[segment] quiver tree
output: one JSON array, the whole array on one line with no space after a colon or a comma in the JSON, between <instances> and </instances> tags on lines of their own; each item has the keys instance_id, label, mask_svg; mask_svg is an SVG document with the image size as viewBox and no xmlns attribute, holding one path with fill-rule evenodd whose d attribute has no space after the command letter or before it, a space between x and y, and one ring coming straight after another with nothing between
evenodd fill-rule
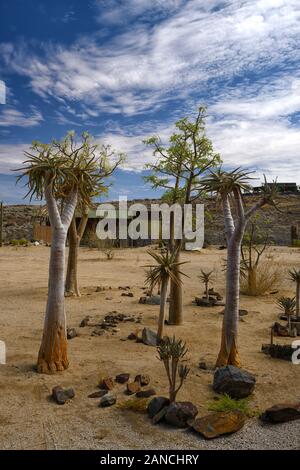
<instances>
[{"instance_id":1,"label":"quiver tree","mask_svg":"<svg viewBox=\"0 0 300 470\"><path fill-rule=\"evenodd\" d=\"M260 217L260 216L257 212L249 221L242 240L241 249L241 275L247 279L247 286L246 295L257 295L257 270L263 254L270 244L270 228L269 221Z\"/></svg>"},{"instance_id":2,"label":"quiver tree","mask_svg":"<svg viewBox=\"0 0 300 470\"><path fill-rule=\"evenodd\" d=\"M157 284L161 284L160 299L160 310L158 322L157 338L158 342L162 339L165 317L165 308L167 296L168 284L170 279L177 283L181 283L181 275L185 275L177 268L181 265L186 263L184 262L177 262L177 252L171 252L167 249L161 253L157 253L153 251L148 251L148 254L156 261L157 265L147 265L147 267L151 269L147 272L146 282L152 291Z\"/></svg>"},{"instance_id":3,"label":"quiver tree","mask_svg":"<svg viewBox=\"0 0 300 470\"><path fill-rule=\"evenodd\" d=\"M88 221L89 209L95 205L92 201L94 198L104 193L107 193L109 185L106 181L120 164L124 158L122 154L116 155L109 145L100 145L92 143L88 134L84 134L83 141L81 145L84 150L87 159L94 159L97 165L95 185L90 188L90 194L86 194L88 202L82 200L78 200L77 209L81 217L79 225L76 224L76 213L74 213L69 229L68 235L69 249L67 271L65 285L65 293L69 296L80 296L80 292L78 282L78 250ZM69 138L72 139L70 147L66 149L58 143L59 149L62 153L66 155L74 150L74 144L72 136Z\"/></svg>"},{"instance_id":4,"label":"quiver tree","mask_svg":"<svg viewBox=\"0 0 300 470\"><path fill-rule=\"evenodd\" d=\"M49 267L48 294L42 341L38 355L37 370L42 373L52 373L66 369L69 364L67 353L66 322L64 298L64 284L65 248L68 230L72 220L76 206L80 200L81 204L90 205L90 196L99 183L99 160L86 151L87 139L87 134L83 134L83 140L81 145L73 147L73 133L69 133L61 142L53 141L49 144L43 144L39 142L33 142L31 150L25 152L26 159L24 163L24 167L17 170L22 172L18 179L25 177L27 181L28 191L27 196L41 200L45 197L51 226L52 236ZM61 212L58 206L62 207Z\"/></svg>"},{"instance_id":5,"label":"quiver tree","mask_svg":"<svg viewBox=\"0 0 300 470\"><path fill-rule=\"evenodd\" d=\"M227 172L220 168L216 171L210 171L210 175L202 179L202 187L207 191L215 192L221 200L223 212L228 254L227 255L226 278L226 299L222 331L222 337L220 351L217 359L216 366L232 365L239 366L240 362L237 345L238 325L239 317L241 246L242 241L247 224L256 211L267 204L274 204L274 198L277 190L276 185L270 187L265 181L262 194L258 202L249 209L245 208L242 191L250 188L248 183L249 177L249 173L236 169L230 172ZM232 206L234 207L236 216L234 221L232 213Z\"/></svg>"},{"instance_id":6,"label":"quiver tree","mask_svg":"<svg viewBox=\"0 0 300 470\"><path fill-rule=\"evenodd\" d=\"M298 320L300 316L300 269L293 268L293 269L289 271L290 277L291 280L296 283L296 298L295 296L296 304L296 316Z\"/></svg>"},{"instance_id":7,"label":"quiver tree","mask_svg":"<svg viewBox=\"0 0 300 470\"><path fill-rule=\"evenodd\" d=\"M214 152L212 143L206 136L205 129L206 107L200 106L194 120L186 118L181 119L175 123L175 132L170 136L168 145L164 145L158 136L153 136L143 143L153 148L153 154L156 159L155 164L149 164L145 167L153 173L144 179L151 184L153 188L160 188L165 191L162 200L170 204L191 204L200 194L199 179L208 169L216 167L221 162L219 154ZM183 322L182 301L182 282L176 282L171 278L170 285L169 324L179 325ZM183 238L176 237L174 213L170 213L170 231L169 250L176 253L176 262L180 263L180 254L183 244ZM180 279L179 271L175 278Z\"/></svg>"},{"instance_id":8,"label":"quiver tree","mask_svg":"<svg viewBox=\"0 0 300 470\"><path fill-rule=\"evenodd\" d=\"M190 369L181 362L188 351L185 343L181 340L176 340L174 335L172 339L168 337L161 342L157 348L158 352L159 358L163 363L165 368L168 379L169 385L169 398L171 403L175 401L177 395L189 373ZM177 382L179 377L179 383Z\"/></svg>"}]
</instances>

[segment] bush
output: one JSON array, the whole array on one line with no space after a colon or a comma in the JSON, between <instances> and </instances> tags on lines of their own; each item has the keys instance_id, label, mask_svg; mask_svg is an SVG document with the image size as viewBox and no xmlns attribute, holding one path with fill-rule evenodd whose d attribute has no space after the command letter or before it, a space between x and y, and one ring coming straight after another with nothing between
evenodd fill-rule
<instances>
[{"instance_id":1,"label":"bush","mask_svg":"<svg viewBox=\"0 0 300 470\"><path fill-rule=\"evenodd\" d=\"M249 398L237 399L232 399L229 395L225 394L215 402L211 402L208 407L209 411L221 412L234 411L240 411L248 417L252 417L258 413L258 412L250 408L249 403Z\"/></svg>"},{"instance_id":2,"label":"bush","mask_svg":"<svg viewBox=\"0 0 300 470\"><path fill-rule=\"evenodd\" d=\"M263 295L277 287L280 283L282 281L283 275L281 266L275 262L273 256L268 255L263 258L257 268L256 277L256 288L250 291L249 288L248 280L246 276L241 276L241 293L246 295L257 296Z\"/></svg>"},{"instance_id":3,"label":"bush","mask_svg":"<svg viewBox=\"0 0 300 470\"><path fill-rule=\"evenodd\" d=\"M300 240L294 239L292 242L292 247L300 247Z\"/></svg>"},{"instance_id":4,"label":"bush","mask_svg":"<svg viewBox=\"0 0 300 470\"><path fill-rule=\"evenodd\" d=\"M125 400L116 404L116 407L123 410L129 410L137 412L147 412L148 402L151 401L147 398L143 399L136 398L132 398L132 399ZM153 398L152 396L151 399Z\"/></svg>"},{"instance_id":5,"label":"bush","mask_svg":"<svg viewBox=\"0 0 300 470\"><path fill-rule=\"evenodd\" d=\"M13 246L26 246L28 245L28 241L24 238L20 239L14 239L10 240L10 244Z\"/></svg>"}]
</instances>

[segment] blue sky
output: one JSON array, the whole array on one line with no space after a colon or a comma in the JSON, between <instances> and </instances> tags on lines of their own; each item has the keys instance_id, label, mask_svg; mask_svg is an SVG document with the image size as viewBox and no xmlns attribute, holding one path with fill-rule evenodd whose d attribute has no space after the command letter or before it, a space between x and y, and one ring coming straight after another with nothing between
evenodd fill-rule
<instances>
[{"instance_id":1,"label":"blue sky","mask_svg":"<svg viewBox=\"0 0 300 470\"><path fill-rule=\"evenodd\" d=\"M242 166L256 171L260 179L264 173L270 178L300 183L300 69L300 0L69 0L12 0L2 0L0 4L0 79L6 83L7 103L0 105L0 198L9 203L22 202L23 188L15 186L14 177L10 170L19 167L25 150L33 139L46 141L63 136L70 128L80 132L88 129L98 142L110 143L114 148L128 154L124 168L115 175L110 196L114 199L119 193L130 197L151 197L156 195L142 180L144 164L152 160L151 152L141 141L152 134L159 134L165 141L172 131L174 122L180 117L194 114L199 104L206 103L208 107L207 133L228 167Z\"/></svg>"}]
</instances>

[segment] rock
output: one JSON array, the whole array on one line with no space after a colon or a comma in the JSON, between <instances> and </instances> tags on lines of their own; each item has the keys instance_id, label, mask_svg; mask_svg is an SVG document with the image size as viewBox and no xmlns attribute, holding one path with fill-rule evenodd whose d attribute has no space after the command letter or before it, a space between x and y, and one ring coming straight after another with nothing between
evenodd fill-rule
<instances>
[{"instance_id":1,"label":"rock","mask_svg":"<svg viewBox=\"0 0 300 470\"><path fill-rule=\"evenodd\" d=\"M187 426L188 421L194 419L198 412L197 408L190 402L172 402L168 407L165 416L165 421L169 424L178 427L183 428Z\"/></svg>"},{"instance_id":2,"label":"rock","mask_svg":"<svg viewBox=\"0 0 300 470\"><path fill-rule=\"evenodd\" d=\"M261 421L272 423L281 423L295 420L300 419L300 402L298 403L285 403L277 404L266 410L260 417Z\"/></svg>"},{"instance_id":3,"label":"rock","mask_svg":"<svg viewBox=\"0 0 300 470\"><path fill-rule=\"evenodd\" d=\"M104 286L97 286L96 291L97 292L101 292L106 290Z\"/></svg>"},{"instance_id":4,"label":"rock","mask_svg":"<svg viewBox=\"0 0 300 470\"><path fill-rule=\"evenodd\" d=\"M218 393L224 394L227 393L230 397L238 399L243 398L249 396L253 392L255 385L256 380L254 376L248 372L231 365L223 367L217 369L214 374L213 389Z\"/></svg>"},{"instance_id":5,"label":"rock","mask_svg":"<svg viewBox=\"0 0 300 470\"><path fill-rule=\"evenodd\" d=\"M106 393L101 399L99 405L99 407L108 407L114 405L116 402L116 397L110 393Z\"/></svg>"},{"instance_id":6,"label":"rock","mask_svg":"<svg viewBox=\"0 0 300 470\"><path fill-rule=\"evenodd\" d=\"M148 328L144 328L142 331L142 342L147 345L152 346L157 346L158 341L157 334Z\"/></svg>"},{"instance_id":7,"label":"rock","mask_svg":"<svg viewBox=\"0 0 300 470\"><path fill-rule=\"evenodd\" d=\"M97 327L92 331L91 336L101 336L105 334L105 332L103 328L101 327Z\"/></svg>"},{"instance_id":8,"label":"rock","mask_svg":"<svg viewBox=\"0 0 300 470\"><path fill-rule=\"evenodd\" d=\"M152 419L152 424L157 424L163 420L164 419L168 409L168 406L164 406Z\"/></svg>"},{"instance_id":9,"label":"rock","mask_svg":"<svg viewBox=\"0 0 300 470\"><path fill-rule=\"evenodd\" d=\"M242 412L238 411L220 412L216 412L203 417L197 419L191 423L189 423L192 429L203 436L207 439L215 438L222 435L236 432L244 426L245 422L245 416Z\"/></svg>"},{"instance_id":10,"label":"rock","mask_svg":"<svg viewBox=\"0 0 300 470\"><path fill-rule=\"evenodd\" d=\"M77 330L74 328L67 328L67 339L70 340L78 336Z\"/></svg>"},{"instance_id":11,"label":"rock","mask_svg":"<svg viewBox=\"0 0 300 470\"><path fill-rule=\"evenodd\" d=\"M152 418L158 413L165 407L166 407L170 404L170 400L168 398L160 396L156 397L155 397L149 402L147 410L149 417Z\"/></svg>"},{"instance_id":12,"label":"rock","mask_svg":"<svg viewBox=\"0 0 300 470\"><path fill-rule=\"evenodd\" d=\"M134 294L131 292L124 292L120 295L123 296L130 297L134 297Z\"/></svg>"},{"instance_id":13,"label":"rock","mask_svg":"<svg viewBox=\"0 0 300 470\"><path fill-rule=\"evenodd\" d=\"M134 381L140 383L141 386L145 386L149 384L151 379L149 375L144 375L140 374L136 376Z\"/></svg>"},{"instance_id":14,"label":"rock","mask_svg":"<svg viewBox=\"0 0 300 470\"><path fill-rule=\"evenodd\" d=\"M107 394L109 392L106 390L101 390L97 391L89 395L88 398L100 398Z\"/></svg>"},{"instance_id":15,"label":"rock","mask_svg":"<svg viewBox=\"0 0 300 470\"><path fill-rule=\"evenodd\" d=\"M160 305L160 296L158 295L154 295L152 296L144 296L140 297L139 302L141 304L156 305Z\"/></svg>"},{"instance_id":16,"label":"rock","mask_svg":"<svg viewBox=\"0 0 300 470\"><path fill-rule=\"evenodd\" d=\"M57 404L61 405L65 404L68 400L74 398L75 394L74 390L72 388L65 390L61 389L63 388L59 386L57 386L52 389L52 396L54 400L55 400Z\"/></svg>"},{"instance_id":17,"label":"rock","mask_svg":"<svg viewBox=\"0 0 300 470\"><path fill-rule=\"evenodd\" d=\"M138 336L136 332L133 332L129 334L127 338L130 340L137 340Z\"/></svg>"},{"instance_id":18,"label":"rock","mask_svg":"<svg viewBox=\"0 0 300 470\"><path fill-rule=\"evenodd\" d=\"M106 390L112 390L114 387L114 383L113 378L109 377L105 377L100 380L99 385L100 388Z\"/></svg>"},{"instance_id":19,"label":"rock","mask_svg":"<svg viewBox=\"0 0 300 470\"><path fill-rule=\"evenodd\" d=\"M199 361L199 368L203 370L207 370L207 365L205 361L201 361L200 363Z\"/></svg>"},{"instance_id":20,"label":"rock","mask_svg":"<svg viewBox=\"0 0 300 470\"><path fill-rule=\"evenodd\" d=\"M69 389L64 390L65 395L70 399L74 398L75 396L75 392L73 388L69 388Z\"/></svg>"},{"instance_id":21,"label":"rock","mask_svg":"<svg viewBox=\"0 0 300 470\"><path fill-rule=\"evenodd\" d=\"M110 296L109 296L104 299L108 301L110 301L114 299Z\"/></svg>"},{"instance_id":22,"label":"rock","mask_svg":"<svg viewBox=\"0 0 300 470\"><path fill-rule=\"evenodd\" d=\"M208 299L205 297L199 298L201 297L195 297L195 302L197 306L210 307L215 305L216 303L216 299L212 298L213 299Z\"/></svg>"},{"instance_id":23,"label":"rock","mask_svg":"<svg viewBox=\"0 0 300 470\"><path fill-rule=\"evenodd\" d=\"M126 383L127 382L128 382L130 375L129 373L120 373L122 374L118 374L115 378L116 382L122 384Z\"/></svg>"},{"instance_id":24,"label":"rock","mask_svg":"<svg viewBox=\"0 0 300 470\"><path fill-rule=\"evenodd\" d=\"M289 336L289 332L287 327L282 325L278 322L275 322L273 326L273 328L274 334L278 336L285 337Z\"/></svg>"},{"instance_id":25,"label":"rock","mask_svg":"<svg viewBox=\"0 0 300 470\"><path fill-rule=\"evenodd\" d=\"M269 346L269 353L272 358L276 358L285 360L290 361L295 350L293 349L291 345L286 345L274 344Z\"/></svg>"},{"instance_id":26,"label":"rock","mask_svg":"<svg viewBox=\"0 0 300 470\"><path fill-rule=\"evenodd\" d=\"M127 383L126 392L129 395L135 394L141 390L141 387L139 382L130 382L132 383Z\"/></svg>"},{"instance_id":27,"label":"rock","mask_svg":"<svg viewBox=\"0 0 300 470\"><path fill-rule=\"evenodd\" d=\"M79 326L81 327L85 327L88 326L89 320L90 320L90 316L85 316L87 317L83 318Z\"/></svg>"},{"instance_id":28,"label":"rock","mask_svg":"<svg viewBox=\"0 0 300 470\"><path fill-rule=\"evenodd\" d=\"M139 398L148 398L154 395L156 395L156 391L153 389L145 389L147 390L142 390L136 393L136 396Z\"/></svg>"}]
</instances>

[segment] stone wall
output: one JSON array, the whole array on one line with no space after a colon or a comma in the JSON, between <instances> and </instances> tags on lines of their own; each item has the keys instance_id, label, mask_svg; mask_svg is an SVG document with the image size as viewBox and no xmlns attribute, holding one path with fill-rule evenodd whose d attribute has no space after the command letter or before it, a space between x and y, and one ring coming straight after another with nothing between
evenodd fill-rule
<instances>
[{"instance_id":1,"label":"stone wall","mask_svg":"<svg viewBox=\"0 0 300 470\"><path fill-rule=\"evenodd\" d=\"M263 213L267 216L270 221L271 231L271 236L275 244L282 245L291 245L291 225L298 225L300 230L300 195L283 195L278 197L279 211L269 207L263 208ZM16 239L25 238L29 240L33 239L33 230L34 218L40 207L36 205L15 205L11 206L4 206L3 229L3 240L8 241L12 239ZM224 233L223 218L220 204L213 199L205 203L206 216L205 219L205 240L211 244L221 245L225 243ZM258 199L258 196L244 196L245 202L248 207L255 203ZM136 202L144 203L149 207L151 202L159 202L156 200L138 200L127 203Z\"/></svg>"},{"instance_id":2,"label":"stone wall","mask_svg":"<svg viewBox=\"0 0 300 470\"><path fill-rule=\"evenodd\" d=\"M33 232L34 218L40 206L34 205L9 205L4 207L3 214L3 241L7 242L13 239L19 239L24 238L28 240L33 240Z\"/></svg>"}]
</instances>

